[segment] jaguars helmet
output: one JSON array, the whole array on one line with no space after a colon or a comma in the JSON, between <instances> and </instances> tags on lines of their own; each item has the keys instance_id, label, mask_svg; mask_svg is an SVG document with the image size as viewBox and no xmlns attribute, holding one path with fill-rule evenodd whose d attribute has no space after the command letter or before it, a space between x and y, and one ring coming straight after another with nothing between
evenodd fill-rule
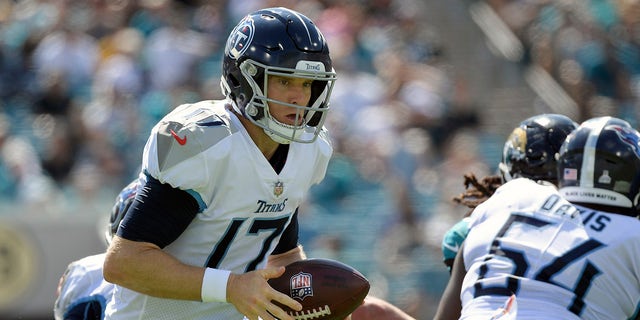
<instances>
[{"instance_id":1,"label":"jaguars helmet","mask_svg":"<svg viewBox=\"0 0 640 320\"><path fill-rule=\"evenodd\" d=\"M514 178L523 177L535 180L542 180L557 184L556 171L556 155L567 135L577 128L578 124L566 116L558 114L542 114L528 118L520 123L512 132L505 143L503 150L502 161L498 166L504 182L508 181Z\"/></svg>"},{"instance_id":2,"label":"jaguars helmet","mask_svg":"<svg viewBox=\"0 0 640 320\"><path fill-rule=\"evenodd\" d=\"M120 223L121 222L136 196L137 190L140 185L140 181L136 179L128 184L125 188L123 188L117 197L114 205L111 211L109 222L106 229L105 234L105 239L108 245L111 241L111 240L116 233Z\"/></svg>"},{"instance_id":3,"label":"jaguars helmet","mask_svg":"<svg viewBox=\"0 0 640 320\"><path fill-rule=\"evenodd\" d=\"M322 130L326 114L329 109L329 99L336 77L332 64L327 43L322 33L310 19L298 12L282 7L259 10L244 17L235 27L228 37L225 48L221 80L221 87L224 95L229 98L234 109L244 117L263 129L268 136L278 143L287 144L293 141L306 143L313 142ZM312 80L311 97L309 104L302 106L271 99L266 96L268 77L273 75L300 78ZM301 125L289 125L276 120L269 112L269 102L297 108L297 117L303 120Z\"/></svg>"},{"instance_id":4,"label":"jaguars helmet","mask_svg":"<svg viewBox=\"0 0 640 320\"><path fill-rule=\"evenodd\" d=\"M560 192L568 201L594 208L635 217L639 215L640 179L640 133L624 120L612 117L598 117L586 121L568 137L560 149L557 170ZM611 207L616 207L611 210L606 210Z\"/></svg>"}]
</instances>

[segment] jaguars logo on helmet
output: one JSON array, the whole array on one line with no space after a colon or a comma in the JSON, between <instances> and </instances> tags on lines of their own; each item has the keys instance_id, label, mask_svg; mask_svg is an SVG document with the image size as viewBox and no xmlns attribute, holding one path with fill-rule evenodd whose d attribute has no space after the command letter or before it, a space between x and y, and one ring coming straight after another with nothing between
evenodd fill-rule
<instances>
[{"instance_id":1,"label":"jaguars logo on helmet","mask_svg":"<svg viewBox=\"0 0 640 320\"><path fill-rule=\"evenodd\" d=\"M557 183L556 172L556 155L566 136L579 126L578 124L566 116L558 114L544 114L531 117L521 122L512 132L509 138L504 145L502 161L498 166L504 181L508 181L514 178L520 177Z\"/></svg>"}]
</instances>

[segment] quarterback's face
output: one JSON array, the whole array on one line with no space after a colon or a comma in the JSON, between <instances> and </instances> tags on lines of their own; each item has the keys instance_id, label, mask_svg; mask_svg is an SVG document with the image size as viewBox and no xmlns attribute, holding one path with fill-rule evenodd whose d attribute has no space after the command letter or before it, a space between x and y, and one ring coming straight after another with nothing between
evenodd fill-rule
<instances>
[{"instance_id":1,"label":"quarterback's face","mask_svg":"<svg viewBox=\"0 0 640 320\"><path fill-rule=\"evenodd\" d=\"M274 76L273 75L268 78L267 98L299 106L307 106L311 97L312 80L292 77ZM303 121L302 109L284 105L273 102L269 102L269 112L279 122L290 125L301 125Z\"/></svg>"}]
</instances>

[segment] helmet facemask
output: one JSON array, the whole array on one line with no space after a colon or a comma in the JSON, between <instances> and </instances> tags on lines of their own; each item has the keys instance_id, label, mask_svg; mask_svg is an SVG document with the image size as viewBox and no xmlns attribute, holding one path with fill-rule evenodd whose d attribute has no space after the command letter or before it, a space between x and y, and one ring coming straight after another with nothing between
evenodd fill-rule
<instances>
[{"instance_id":1,"label":"helmet facemask","mask_svg":"<svg viewBox=\"0 0 640 320\"><path fill-rule=\"evenodd\" d=\"M309 143L315 141L323 126L329 106L328 102L337 76L334 71L324 72L324 66L321 62L309 61L299 61L295 69L268 66L249 59L241 62L239 68L243 77L251 88L253 95L249 97L245 97L246 101L244 108L238 108L237 101L234 101L234 108L252 122L263 129L268 136L278 143L287 144L293 142ZM288 103L270 98L264 93L268 91L268 80L270 76L290 77L313 80L310 102L305 106ZM269 103L275 103L297 109L296 125L291 125L280 122L271 115L269 108Z\"/></svg>"}]
</instances>

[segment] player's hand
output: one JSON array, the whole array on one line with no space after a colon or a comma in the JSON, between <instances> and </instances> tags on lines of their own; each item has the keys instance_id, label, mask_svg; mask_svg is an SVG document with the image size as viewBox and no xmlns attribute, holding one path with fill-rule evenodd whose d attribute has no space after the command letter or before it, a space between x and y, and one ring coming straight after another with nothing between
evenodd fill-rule
<instances>
[{"instance_id":1,"label":"player's hand","mask_svg":"<svg viewBox=\"0 0 640 320\"><path fill-rule=\"evenodd\" d=\"M243 314L248 320L257 320L260 318L264 320L272 320L276 319L285 320L295 320L290 316L284 311L271 301L275 301L287 306L294 310L301 310L302 306L290 297L271 288L267 282L268 279L278 277L284 273L285 267L272 267L241 274L230 274L227 286L227 301L233 304L239 312Z\"/></svg>"}]
</instances>

